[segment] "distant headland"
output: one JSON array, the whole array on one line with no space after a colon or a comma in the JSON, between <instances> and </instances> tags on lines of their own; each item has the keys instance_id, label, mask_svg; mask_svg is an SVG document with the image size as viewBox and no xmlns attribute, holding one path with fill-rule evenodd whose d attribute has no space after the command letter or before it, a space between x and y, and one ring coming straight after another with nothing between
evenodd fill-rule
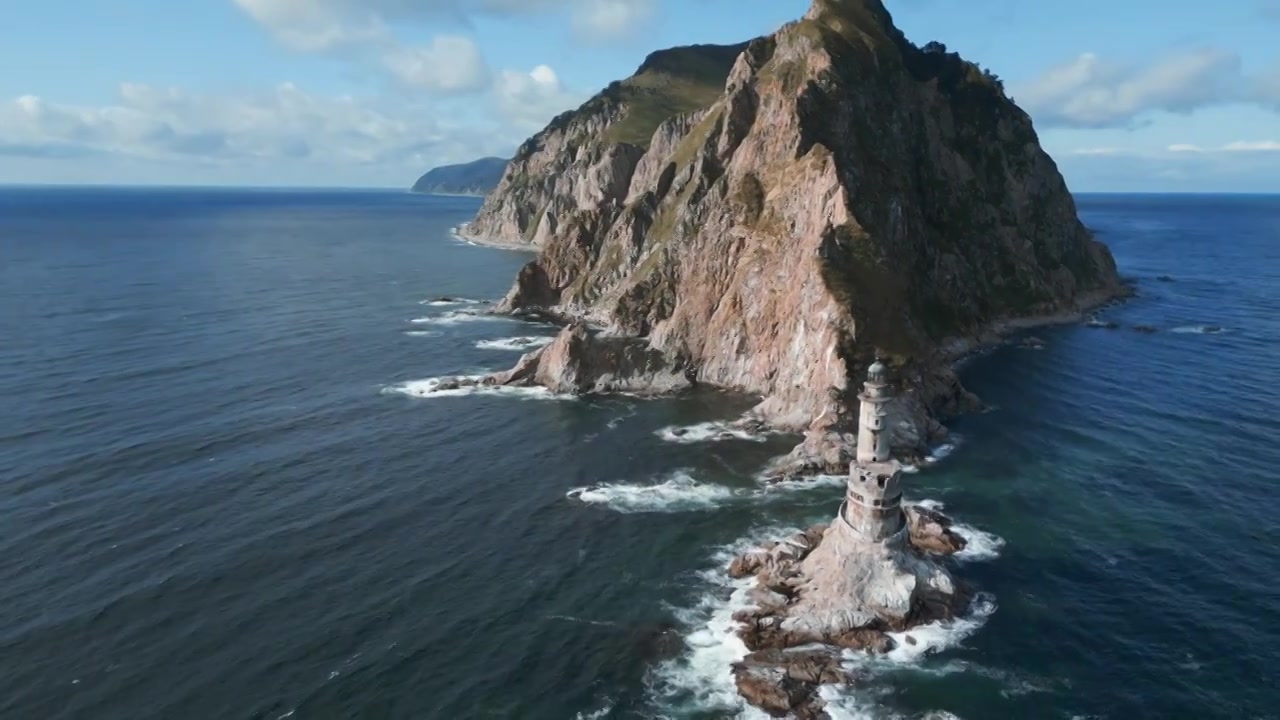
<instances>
[{"instance_id":1,"label":"distant headland","mask_svg":"<svg viewBox=\"0 0 1280 720\"><path fill-rule=\"evenodd\" d=\"M504 172L508 163L508 159L496 157L486 157L467 163L440 166L432 169L419 178L410 190L414 193L452 195L483 196L496 187Z\"/></svg>"}]
</instances>

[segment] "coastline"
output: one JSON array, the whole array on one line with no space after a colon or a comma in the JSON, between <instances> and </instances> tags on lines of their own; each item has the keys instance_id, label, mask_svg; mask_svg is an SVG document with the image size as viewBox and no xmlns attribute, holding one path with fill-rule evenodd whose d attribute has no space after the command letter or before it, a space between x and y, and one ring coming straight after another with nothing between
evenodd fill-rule
<instances>
[{"instance_id":1,"label":"coastline","mask_svg":"<svg viewBox=\"0 0 1280 720\"><path fill-rule=\"evenodd\" d=\"M1122 281L1118 287L1100 289L1086 293L1076 299L1074 307L1056 312L1000 319L990 322L985 330L973 335L955 336L941 341L936 352L941 361L952 365L972 355L1006 343L1013 334L1038 328L1074 324L1107 307L1124 302L1136 295L1136 289L1132 284Z\"/></svg>"},{"instance_id":2,"label":"coastline","mask_svg":"<svg viewBox=\"0 0 1280 720\"><path fill-rule=\"evenodd\" d=\"M471 222L464 222L450 231L452 236L470 245L500 249L528 252L535 252L539 251L539 246L528 243L502 240L469 232Z\"/></svg>"}]
</instances>

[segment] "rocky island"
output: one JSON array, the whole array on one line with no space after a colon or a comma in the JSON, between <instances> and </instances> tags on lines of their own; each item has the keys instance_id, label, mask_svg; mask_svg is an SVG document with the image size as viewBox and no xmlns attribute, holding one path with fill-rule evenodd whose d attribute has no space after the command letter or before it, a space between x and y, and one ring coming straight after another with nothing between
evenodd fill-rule
<instances>
[{"instance_id":1,"label":"rocky island","mask_svg":"<svg viewBox=\"0 0 1280 720\"><path fill-rule=\"evenodd\" d=\"M917 454L947 432L937 418L978 407L949 368L955 358L1010 327L1072 316L1125 292L1109 251L1086 230L1054 161L1041 149L1029 117L1007 97L998 78L935 44L917 48L902 35L879 0L815 0L806 15L769 36L736 46L694 46L656 52L636 72L553 122L521 146L473 222L461 229L469 239L535 247L539 256L522 269L497 311L550 318L567 326L562 338L484 383L547 384L557 391L669 391L697 383L752 393L764 398L746 421L806 434L805 442L773 470L777 477L844 471L853 457L857 377L874 357L884 358L904 390L888 409L899 454Z\"/></svg>"},{"instance_id":2,"label":"rocky island","mask_svg":"<svg viewBox=\"0 0 1280 720\"><path fill-rule=\"evenodd\" d=\"M918 48L899 32L880 0L816 0L803 18L744 45L683 47L651 54L634 76L612 85L523 144L473 222L459 229L469 240L535 248L538 256L524 267L495 312L538 317L564 326L559 337L506 372L441 384L543 385L557 392L668 393L701 384L756 394L763 400L741 422L805 434L803 443L768 470L777 479L849 472L847 495L834 521L740 556L728 570L737 577L755 577L754 608L737 616L749 655L733 668L738 688L747 701L777 716L821 717L818 686L856 681L840 662L840 650L887 651L893 633L963 613L971 596L940 559L965 545L942 514L902 504L898 458L917 456L948 432L939 419L981 406L952 372L953 360L1013 328L1082 318L1091 309L1126 293L1110 253L1083 225L1055 163L1040 147L1030 118L1007 97L999 79L934 42Z\"/></svg>"}]
</instances>

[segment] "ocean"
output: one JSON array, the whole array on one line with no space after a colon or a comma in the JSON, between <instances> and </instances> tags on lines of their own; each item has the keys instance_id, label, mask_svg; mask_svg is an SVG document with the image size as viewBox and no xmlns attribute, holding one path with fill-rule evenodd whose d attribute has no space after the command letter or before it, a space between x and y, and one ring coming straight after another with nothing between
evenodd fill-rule
<instances>
[{"instance_id":1,"label":"ocean","mask_svg":"<svg viewBox=\"0 0 1280 720\"><path fill-rule=\"evenodd\" d=\"M744 650L730 632L743 590L717 571L734 548L835 515L842 479L768 488L757 477L796 437L720 434L720 425L752 406L752 398L707 390L675 399L567 398L529 390L474 390L421 397L434 378L506 368L555 329L476 313L504 293L529 254L465 245L448 231L474 214L479 201L375 191L0 188L0 654L0 717L17 719L326 718L747 718L727 669ZM830 697L833 716L848 718L1280 718L1280 522L1280 361L1280 196L1080 195L1081 217L1111 248L1138 297L1099 314L1117 330L1073 325L1032 330L1044 349L1009 344L965 361L961 377L992 409L954 420L955 438L906 481L907 497L943 505L972 541L954 569L983 592L969 617L916 631L916 641L883 658L850 657L867 679Z\"/></svg>"}]
</instances>

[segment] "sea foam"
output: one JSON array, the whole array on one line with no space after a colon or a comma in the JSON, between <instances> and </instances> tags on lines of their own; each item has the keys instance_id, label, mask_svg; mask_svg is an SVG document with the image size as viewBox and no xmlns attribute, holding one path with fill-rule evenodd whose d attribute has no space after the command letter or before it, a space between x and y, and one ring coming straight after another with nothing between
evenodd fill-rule
<instances>
[{"instance_id":1,"label":"sea foam","mask_svg":"<svg viewBox=\"0 0 1280 720\"><path fill-rule=\"evenodd\" d=\"M469 375L432 378L401 383L383 388L383 394L397 394L426 399L474 396L500 396L524 399L571 399L575 396L556 394L543 387L523 387L480 385L472 385L464 387L447 389L438 389L445 380L456 379L479 380L484 375Z\"/></svg>"},{"instance_id":2,"label":"sea foam","mask_svg":"<svg viewBox=\"0 0 1280 720\"><path fill-rule=\"evenodd\" d=\"M584 503L603 505L614 511L623 513L672 512L715 509L740 493L733 488L696 481L687 471L681 470L672 473L660 482L653 484L607 483L571 489L565 496Z\"/></svg>"},{"instance_id":3,"label":"sea foam","mask_svg":"<svg viewBox=\"0 0 1280 720\"><path fill-rule=\"evenodd\" d=\"M449 326L467 322L490 321L504 320L504 317L476 310L468 310L464 309L445 312L439 315L414 318L409 322L421 325L425 324Z\"/></svg>"},{"instance_id":4,"label":"sea foam","mask_svg":"<svg viewBox=\"0 0 1280 720\"><path fill-rule=\"evenodd\" d=\"M962 537L966 542L965 548L952 556L958 560L968 562L977 562L993 560L998 557L1006 543L1004 539L994 534L963 523L955 523L950 527L954 532ZM917 501L906 501L907 505L912 505L935 512L942 512L945 506L943 502L928 498Z\"/></svg>"},{"instance_id":5,"label":"sea foam","mask_svg":"<svg viewBox=\"0 0 1280 720\"><path fill-rule=\"evenodd\" d=\"M1229 331L1219 326L1194 325L1177 327L1170 330L1170 332L1180 334L1221 334Z\"/></svg>"},{"instance_id":6,"label":"sea foam","mask_svg":"<svg viewBox=\"0 0 1280 720\"><path fill-rule=\"evenodd\" d=\"M771 502L789 493L843 487L846 481L843 476L818 476L801 481L769 483L760 480L755 487L732 487L696 480L692 470L682 469L669 474L656 483L604 483L568 490L566 497L590 505L600 505L619 513L671 513L713 510L728 505L738 503Z\"/></svg>"},{"instance_id":7,"label":"sea foam","mask_svg":"<svg viewBox=\"0 0 1280 720\"><path fill-rule=\"evenodd\" d=\"M521 336L501 339L480 341L475 344L476 348L484 350L494 350L523 352L541 347L550 344L554 338L550 337L528 336Z\"/></svg>"},{"instance_id":8,"label":"sea foam","mask_svg":"<svg viewBox=\"0 0 1280 720\"><path fill-rule=\"evenodd\" d=\"M749 650L737 634L739 624L732 617L737 611L752 607L749 594L755 578L733 580L724 570L735 556L768 540L799 532L794 528L763 528L734 543L716 548L712 554L712 567L697 573L698 597L691 606L672 609L684 635L685 650L680 656L664 662L652 670L649 687L661 705L683 714L711 715L722 718L727 713L739 718L768 718L766 714L747 705L738 693L732 673L732 664L746 656Z\"/></svg>"},{"instance_id":9,"label":"sea foam","mask_svg":"<svg viewBox=\"0 0 1280 720\"><path fill-rule=\"evenodd\" d=\"M734 422L724 421L710 421L687 426L668 426L655 431L658 436L669 442L685 444L736 439L763 443L773 432L768 430L758 430L745 428Z\"/></svg>"}]
</instances>

